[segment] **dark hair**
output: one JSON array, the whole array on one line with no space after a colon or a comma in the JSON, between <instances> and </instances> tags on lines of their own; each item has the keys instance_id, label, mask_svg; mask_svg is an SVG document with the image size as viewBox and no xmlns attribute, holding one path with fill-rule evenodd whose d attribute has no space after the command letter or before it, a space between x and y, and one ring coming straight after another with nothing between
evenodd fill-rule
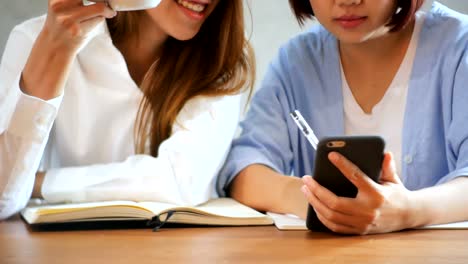
<instances>
[{"instance_id":1,"label":"dark hair","mask_svg":"<svg viewBox=\"0 0 468 264\"><path fill-rule=\"evenodd\" d=\"M397 6L402 9L393 16L393 17L388 25L392 27L391 31L394 32L399 30L405 27L413 18L416 11L421 7L425 0L397 0ZM300 25L303 25L306 20L314 17L314 13L309 1L310 0L289 0L290 6L296 17Z\"/></svg>"}]
</instances>

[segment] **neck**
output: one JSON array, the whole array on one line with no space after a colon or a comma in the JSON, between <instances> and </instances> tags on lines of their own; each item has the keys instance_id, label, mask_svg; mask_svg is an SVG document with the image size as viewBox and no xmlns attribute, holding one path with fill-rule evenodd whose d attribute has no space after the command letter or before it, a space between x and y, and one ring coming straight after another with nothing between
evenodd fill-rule
<instances>
[{"instance_id":1,"label":"neck","mask_svg":"<svg viewBox=\"0 0 468 264\"><path fill-rule=\"evenodd\" d=\"M361 43L347 43L339 42L339 47L342 63L351 64L354 62L359 61L361 65L368 65L371 67L384 63L388 61L393 61L405 54L409 45L414 27L414 21L400 31L392 33L388 33L385 35L375 39L371 39Z\"/></svg>"},{"instance_id":2,"label":"neck","mask_svg":"<svg viewBox=\"0 0 468 264\"><path fill-rule=\"evenodd\" d=\"M137 84L140 85L149 69L160 56L161 50L164 43L169 36L164 32L144 13L139 21L138 30L138 34L133 34L116 45L119 50L120 50L126 61L129 72L132 77Z\"/></svg>"},{"instance_id":3,"label":"neck","mask_svg":"<svg viewBox=\"0 0 468 264\"><path fill-rule=\"evenodd\" d=\"M383 97L396 75L400 66L404 59L408 49L414 27L414 23L395 33L390 33L384 36L361 43L353 44L339 43L339 47L342 66L346 80L355 99L365 113L371 113L373 108Z\"/></svg>"}]
</instances>

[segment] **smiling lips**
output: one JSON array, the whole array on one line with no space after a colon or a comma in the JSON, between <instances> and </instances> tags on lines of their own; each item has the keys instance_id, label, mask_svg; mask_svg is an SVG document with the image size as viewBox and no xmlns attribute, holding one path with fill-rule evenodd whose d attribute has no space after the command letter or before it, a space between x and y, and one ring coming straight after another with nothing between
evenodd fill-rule
<instances>
[{"instance_id":1,"label":"smiling lips","mask_svg":"<svg viewBox=\"0 0 468 264\"><path fill-rule=\"evenodd\" d=\"M209 4L209 2L207 2L199 0L175 0L185 15L191 19L198 22L203 20L206 16L206 12L204 12L207 8Z\"/></svg>"},{"instance_id":2,"label":"smiling lips","mask_svg":"<svg viewBox=\"0 0 468 264\"><path fill-rule=\"evenodd\" d=\"M199 13L203 12L206 9L207 5L208 4L205 4L198 2L183 0L177 0L177 3L185 8L186 8L192 11Z\"/></svg>"},{"instance_id":3,"label":"smiling lips","mask_svg":"<svg viewBox=\"0 0 468 264\"><path fill-rule=\"evenodd\" d=\"M341 16L343 17L336 18L335 21L339 23L343 28L348 29L352 29L357 27L364 23L367 18L368 17L362 16Z\"/></svg>"}]
</instances>

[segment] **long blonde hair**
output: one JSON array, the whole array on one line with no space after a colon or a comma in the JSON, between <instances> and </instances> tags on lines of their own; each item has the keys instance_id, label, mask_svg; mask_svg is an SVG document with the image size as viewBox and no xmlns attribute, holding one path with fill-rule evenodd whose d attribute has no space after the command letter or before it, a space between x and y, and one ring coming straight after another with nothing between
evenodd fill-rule
<instances>
[{"instance_id":1,"label":"long blonde hair","mask_svg":"<svg viewBox=\"0 0 468 264\"><path fill-rule=\"evenodd\" d=\"M242 0L221 0L202 26L199 32L192 40L180 41L170 37L163 45L160 58L150 67L143 80L140 88L145 96L140 104L135 126L136 153L144 153L146 144L149 139L150 155L157 157L159 145L171 135L172 127L178 114L188 100L200 95L207 96L219 96L237 94L247 88L252 92L255 75L255 63L253 51L245 36L243 5ZM108 21L109 30L114 43L121 41L138 30L138 23L143 11L134 12L122 12L114 18Z\"/></svg>"}]
</instances>

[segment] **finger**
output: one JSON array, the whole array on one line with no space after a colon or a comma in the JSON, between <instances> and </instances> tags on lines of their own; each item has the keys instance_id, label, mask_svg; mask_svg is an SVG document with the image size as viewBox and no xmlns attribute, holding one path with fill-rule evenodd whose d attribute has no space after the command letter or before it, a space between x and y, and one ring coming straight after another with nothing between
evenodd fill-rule
<instances>
[{"instance_id":1,"label":"finger","mask_svg":"<svg viewBox=\"0 0 468 264\"><path fill-rule=\"evenodd\" d=\"M329 208L340 212L344 214L350 215L354 215L355 211L352 209L356 206L351 206L349 200L343 199L345 197L339 197L332 192L315 181L312 177L308 176L304 176L302 179L304 183L311 193L319 199L323 203Z\"/></svg>"},{"instance_id":2,"label":"finger","mask_svg":"<svg viewBox=\"0 0 468 264\"><path fill-rule=\"evenodd\" d=\"M82 6L71 9L67 14L71 20L78 22L82 22L93 18L101 16L102 17L111 18L115 16L116 15L116 11L115 11L110 8L104 3L98 3L88 6Z\"/></svg>"},{"instance_id":3,"label":"finger","mask_svg":"<svg viewBox=\"0 0 468 264\"><path fill-rule=\"evenodd\" d=\"M96 5L83 7L84 6L77 7L64 13L60 15L56 18L59 25L70 30L72 33L72 35L80 35L84 32L89 31L90 27L97 24L102 21L104 17L113 17L116 13L111 9L101 4L94 4ZM92 22L89 21L92 20Z\"/></svg>"},{"instance_id":4,"label":"finger","mask_svg":"<svg viewBox=\"0 0 468 264\"><path fill-rule=\"evenodd\" d=\"M70 9L76 7L83 6L83 1L81 0L50 0L48 4L48 10L53 12L54 13L59 13Z\"/></svg>"},{"instance_id":5,"label":"finger","mask_svg":"<svg viewBox=\"0 0 468 264\"><path fill-rule=\"evenodd\" d=\"M352 201L351 199L343 197L338 197L333 194L332 196L335 202L328 203L321 198L317 194L316 190L321 188L312 188L315 190L311 190L308 185L304 185L309 190L303 190L304 194L305 194L308 201L313 207L316 211L322 215L331 222L343 225L354 227L364 227L373 223L376 217L372 214L366 214L365 210L359 209L363 207L361 207L357 204L356 200ZM329 191L325 188L321 187L325 191ZM314 184L318 186L318 183Z\"/></svg>"},{"instance_id":6,"label":"finger","mask_svg":"<svg viewBox=\"0 0 468 264\"><path fill-rule=\"evenodd\" d=\"M335 224L349 226L349 227L362 226L368 224L358 218L360 217L355 217L338 212L333 210L329 208L316 196L312 193L309 192L306 196L307 199L317 214L321 215L330 222Z\"/></svg>"},{"instance_id":7,"label":"finger","mask_svg":"<svg viewBox=\"0 0 468 264\"><path fill-rule=\"evenodd\" d=\"M330 221L325 218L320 214L317 213L317 217L327 228L336 233L347 234L359 234L363 235L367 232L364 232L356 228L345 225L337 224Z\"/></svg>"},{"instance_id":8,"label":"finger","mask_svg":"<svg viewBox=\"0 0 468 264\"><path fill-rule=\"evenodd\" d=\"M349 180L360 190L366 190L372 192L376 192L379 187L377 183L376 183L366 175L354 164L346 158L340 154L336 152L330 152L328 156L329 160L340 170L345 177Z\"/></svg>"},{"instance_id":9,"label":"finger","mask_svg":"<svg viewBox=\"0 0 468 264\"><path fill-rule=\"evenodd\" d=\"M396 167L392 152L388 152L384 154L384 158L382 166L382 175L380 180L382 183L385 182L389 182L397 184L402 184L402 183L396 171Z\"/></svg>"},{"instance_id":10,"label":"finger","mask_svg":"<svg viewBox=\"0 0 468 264\"><path fill-rule=\"evenodd\" d=\"M360 215L366 217L368 217L361 208L356 200L356 199L344 197L340 197L336 195L332 192L326 188L322 186L311 177L309 176L305 176L302 178L304 183L313 194L323 203L329 208L335 211L341 212L346 215L356 216Z\"/></svg>"},{"instance_id":11,"label":"finger","mask_svg":"<svg viewBox=\"0 0 468 264\"><path fill-rule=\"evenodd\" d=\"M320 200L328 205L333 208L339 208L341 207L339 203L339 197L335 194L326 188L321 185L311 177L309 176L304 176L302 179L304 184L308 187L310 191L320 199Z\"/></svg>"},{"instance_id":12,"label":"finger","mask_svg":"<svg viewBox=\"0 0 468 264\"><path fill-rule=\"evenodd\" d=\"M105 20L105 18L100 16L99 17L95 17L81 22L80 24L83 30L86 32L90 31L93 28L97 25Z\"/></svg>"}]
</instances>

